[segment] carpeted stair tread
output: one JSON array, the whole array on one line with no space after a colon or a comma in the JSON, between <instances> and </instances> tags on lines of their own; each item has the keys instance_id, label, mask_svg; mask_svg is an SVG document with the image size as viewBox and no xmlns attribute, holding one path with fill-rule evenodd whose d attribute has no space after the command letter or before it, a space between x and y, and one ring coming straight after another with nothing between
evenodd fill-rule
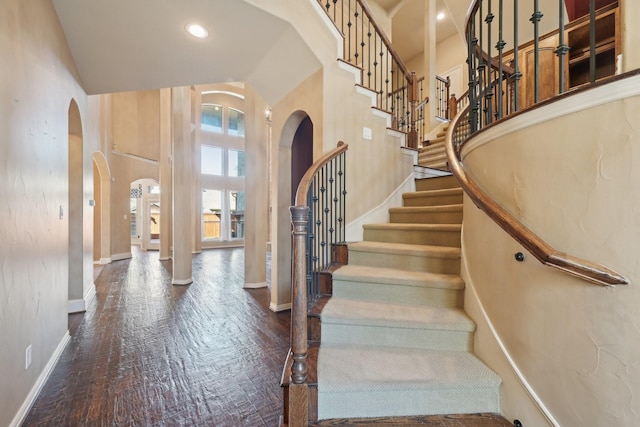
<instances>
[{"instance_id":1,"label":"carpeted stair tread","mask_svg":"<svg viewBox=\"0 0 640 427\"><path fill-rule=\"evenodd\" d=\"M391 223L367 224L363 226L363 239L367 241L372 241L442 246L449 247L459 247L461 244L460 238L461 228L461 224L439 224L407 223L402 222L400 223Z\"/></svg>"},{"instance_id":2,"label":"carpeted stair tread","mask_svg":"<svg viewBox=\"0 0 640 427\"><path fill-rule=\"evenodd\" d=\"M460 290L465 288L464 282L459 275L451 274L439 274L427 272L413 271L389 268L354 265L345 265L333 273L334 281L339 281L377 283L413 287L426 287L444 289Z\"/></svg>"},{"instance_id":3,"label":"carpeted stair tread","mask_svg":"<svg viewBox=\"0 0 640 427\"><path fill-rule=\"evenodd\" d=\"M470 332L475 331L475 324L462 309L445 308L420 305L395 304L383 302L366 301L333 297L325 306L321 315L322 324L333 324L390 328L434 330L443 331Z\"/></svg>"},{"instance_id":4,"label":"carpeted stair tread","mask_svg":"<svg viewBox=\"0 0 640 427\"><path fill-rule=\"evenodd\" d=\"M389 212L414 212L418 213L425 212L457 212L463 209L463 204L451 204L449 205L425 206L411 206L395 207L389 208Z\"/></svg>"},{"instance_id":5,"label":"carpeted stair tread","mask_svg":"<svg viewBox=\"0 0 640 427\"><path fill-rule=\"evenodd\" d=\"M410 223L372 223L363 225L364 230L391 230L398 231L402 230L417 231L427 231L431 230L450 231L454 232L457 231L461 231L461 224L432 224Z\"/></svg>"},{"instance_id":6,"label":"carpeted stair tread","mask_svg":"<svg viewBox=\"0 0 640 427\"><path fill-rule=\"evenodd\" d=\"M446 188L444 189L428 190L403 193L403 198L405 199L425 197L435 197L445 195L462 195L463 193L462 188Z\"/></svg>"},{"instance_id":7,"label":"carpeted stair tread","mask_svg":"<svg viewBox=\"0 0 640 427\"><path fill-rule=\"evenodd\" d=\"M467 388L498 387L502 381L498 376L471 353L466 352L379 347L361 346L336 346L326 345L320 347L318 358L319 391L324 393L331 392L349 392L398 389L409 390L445 388Z\"/></svg>"},{"instance_id":8,"label":"carpeted stair tread","mask_svg":"<svg viewBox=\"0 0 640 427\"><path fill-rule=\"evenodd\" d=\"M349 244L349 264L404 269L411 271L427 271L435 273L460 274L460 260L461 254L459 244L455 246L441 246L420 244L396 243L371 240Z\"/></svg>"},{"instance_id":9,"label":"carpeted stair tread","mask_svg":"<svg viewBox=\"0 0 640 427\"><path fill-rule=\"evenodd\" d=\"M423 191L436 189L455 188L461 188L456 178L450 173L443 176L417 179L415 180L416 191Z\"/></svg>"},{"instance_id":10,"label":"carpeted stair tread","mask_svg":"<svg viewBox=\"0 0 640 427\"><path fill-rule=\"evenodd\" d=\"M441 142L423 146L419 152L419 156L422 156L437 152L445 152L446 150L446 146Z\"/></svg>"},{"instance_id":11,"label":"carpeted stair tread","mask_svg":"<svg viewBox=\"0 0 640 427\"><path fill-rule=\"evenodd\" d=\"M433 163L437 161L443 161L447 159L446 154L443 150L443 152L435 151L437 152L428 153L424 153L419 156L419 163Z\"/></svg>"},{"instance_id":12,"label":"carpeted stair tread","mask_svg":"<svg viewBox=\"0 0 640 427\"><path fill-rule=\"evenodd\" d=\"M453 224L459 224L462 222L463 204L453 204L451 205L423 206L409 206L389 208L389 222L394 223L410 223Z\"/></svg>"},{"instance_id":13,"label":"carpeted stair tread","mask_svg":"<svg viewBox=\"0 0 640 427\"><path fill-rule=\"evenodd\" d=\"M499 412L499 394L500 378L469 352L423 351L407 349L355 346L326 346L320 348L318 364L318 373L320 380L318 387L318 419L389 416L400 416Z\"/></svg>"},{"instance_id":14,"label":"carpeted stair tread","mask_svg":"<svg viewBox=\"0 0 640 427\"><path fill-rule=\"evenodd\" d=\"M349 251L369 252L387 254L393 253L403 255L428 257L433 256L443 258L460 259L461 249L457 247L448 247L428 245L418 245L398 243L393 243L369 241L362 241L349 244Z\"/></svg>"}]
</instances>

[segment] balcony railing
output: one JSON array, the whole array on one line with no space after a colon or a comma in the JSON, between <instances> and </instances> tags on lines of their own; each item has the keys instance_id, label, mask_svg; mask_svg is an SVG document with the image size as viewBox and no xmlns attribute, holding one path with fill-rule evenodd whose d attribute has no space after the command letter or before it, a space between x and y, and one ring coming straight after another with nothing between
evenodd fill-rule
<instances>
[{"instance_id":1,"label":"balcony railing","mask_svg":"<svg viewBox=\"0 0 640 427\"><path fill-rule=\"evenodd\" d=\"M603 265L574 257L556 250L525 226L513 215L503 208L475 183L465 170L461 160L461 149L467 140L482 129L523 109L533 107L542 101L613 75L615 70L614 62L617 55L619 26L616 1L598 10L595 9L595 0L590 0L589 15L565 25L564 1L560 0L556 12L558 27L541 36L541 26L546 12L540 11L538 0L523 2L533 7L529 12L520 9L518 0L511 2L484 0L475 0L470 9L466 30L468 53L469 87L468 104L454 120L447 134L446 150L451 170L465 191L478 207L542 263L599 285L629 284L628 279ZM519 40L521 13L530 14L533 35L531 40ZM512 50L507 52L506 32L512 33ZM507 12L505 8L507 3L514 8Z\"/></svg>"}]
</instances>

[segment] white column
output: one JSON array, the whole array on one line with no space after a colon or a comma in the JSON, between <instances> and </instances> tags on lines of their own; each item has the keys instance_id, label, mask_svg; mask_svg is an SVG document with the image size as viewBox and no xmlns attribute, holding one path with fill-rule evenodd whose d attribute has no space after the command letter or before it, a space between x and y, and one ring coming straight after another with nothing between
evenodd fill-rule
<instances>
[{"instance_id":1,"label":"white column","mask_svg":"<svg viewBox=\"0 0 640 427\"><path fill-rule=\"evenodd\" d=\"M190 88L186 87L172 88L173 148L173 201L172 205L173 213L172 217L173 249L173 277L172 284L177 285L184 285L192 283L192 243L191 232L192 208L191 203L192 179L191 127Z\"/></svg>"},{"instance_id":2,"label":"white column","mask_svg":"<svg viewBox=\"0 0 640 427\"><path fill-rule=\"evenodd\" d=\"M621 14L621 27L620 35L621 39L622 63L622 71L625 72L633 70L640 69L640 50L637 49L637 41L640 40L640 27L637 23L637 18L640 13L640 2L632 0L629 0L620 2Z\"/></svg>"},{"instance_id":3,"label":"white column","mask_svg":"<svg viewBox=\"0 0 640 427\"><path fill-rule=\"evenodd\" d=\"M245 109L247 121L245 143L246 168L245 177L245 262L244 266L245 282L245 287L253 288L266 286L266 247L269 231L269 199L268 159L267 150L269 140L268 135L269 125L265 113L267 105L250 85L245 85Z\"/></svg>"}]
</instances>

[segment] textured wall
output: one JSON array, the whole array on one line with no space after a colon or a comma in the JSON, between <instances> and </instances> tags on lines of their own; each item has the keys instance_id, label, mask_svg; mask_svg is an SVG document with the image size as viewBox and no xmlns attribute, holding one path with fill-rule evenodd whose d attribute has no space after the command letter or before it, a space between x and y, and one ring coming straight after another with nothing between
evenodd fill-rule
<instances>
[{"instance_id":1,"label":"textured wall","mask_svg":"<svg viewBox=\"0 0 640 427\"><path fill-rule=\"evenodd\" d=\"M541 265L530 254L523 263L514 262L514 254L523 249L469 203L465 204L463 244L469 282L473 284L488 315L519 369L557 422L564 426L588 425L592 426L637 425L639 418L637 398L640 394L640 311L639 266L637 258L640 251L640 200L635 196L640 178L640 125L637 120L640 98L636 96L568 114L569 105L583 105L591 100L599 100L619 87L617 83L601 87L599 92L582 94L520 116L526 123L536 114L555 118L520 130L500 132L500 125L494 129L497 136L471 150L464 158L465 164L484 188L503 206L559 251L606 265L630 279L631 285L606 288L588 283ZM519 417L525 425L540 425L527 419L540 415L524 413L507 389L504 408L510 416ZM640 89L640 80L635 78L618 92L626 94L633 88ZM481 348L481 355L493 363L497 358ZM505 122L505 130L514 123Z\"/></svg>"},{"instance_id":2,"label":"textured wall","mask_svg":"<svg viewBox=\"0 0 640 427\"><path fill-rule=\"evenodd\" d=\"M83 149L79 163L82 170L78 218L81 222L79 248L72 261L80 265L77 274L82 274L82 294L86 293L92 282L91 246L93 213L87 204L93 193L91 155L99 145L96 127L100 104L87 97L78 83L76 72L54 10L48 0L7 0L0 3L0 96L0 246L0 362L0 425L10 425L67 331L68 270L69 190L68 148L69 140L69 108L72 98L77 102L82 123ZM25 370L25 348L32 344L32 365ZM60 220L60 207L64 214Z\"/></svg>"}]
</instances>

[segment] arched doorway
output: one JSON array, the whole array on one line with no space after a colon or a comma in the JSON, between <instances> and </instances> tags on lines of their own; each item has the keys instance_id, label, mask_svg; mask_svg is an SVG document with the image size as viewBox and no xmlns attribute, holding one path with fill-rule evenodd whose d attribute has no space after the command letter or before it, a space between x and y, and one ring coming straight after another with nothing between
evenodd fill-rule
<instances>
[{"instance_id":1,"label":"arched doorway","mask_svg":"<svg viewBox=\"0 0 640 427\"><path fill-rule=\"evenodd\" d=\"M290 308L291 276L291 221L288 209L292 204L300 179L313 162L314 140L313 122L305 111L295 111L285 122L279 144L277 168L277 187L275 205L272 218L274 228L272 245L271 262L271 280L272 284L270 308L274 311L284 310Z\"/></svg>"},{"instance_id":2,"label":"arched doorway","mask_svg":"<svg viewBox=\"0 0 640 427\"><path fill-rule=\"evenodd\" d=\"M291 205L294 205L297 188L302 178L306 172L313 163L313 124L307 115L299 125L294 135L291 147Z\"/></svg>"},{"instance_id":3,"label":"arched doorway","mask_svg":"<svg viewBox=\"0 0 640 427\"><path fill-rule=\"evenodd\" d=\"M160 246L160 188L157 180L144 178L136 180L131 183L130 191L131 197L130 201L131 241L132 246L139 246L143 250L159 250Z\"/></svg>"},{"instance_id":4,"label":"arched doorway","mask_svg":"<svg viewBox=\"0 0 640 427\"><path fill-rule=\"evenodd\" d=\"M71 100L68 112L68 213L67 217L68 225L68 313L80 312L85 310L83 286L83 139L81 118L78 106L75 100Z\"/></svg>"}]
</instances>

